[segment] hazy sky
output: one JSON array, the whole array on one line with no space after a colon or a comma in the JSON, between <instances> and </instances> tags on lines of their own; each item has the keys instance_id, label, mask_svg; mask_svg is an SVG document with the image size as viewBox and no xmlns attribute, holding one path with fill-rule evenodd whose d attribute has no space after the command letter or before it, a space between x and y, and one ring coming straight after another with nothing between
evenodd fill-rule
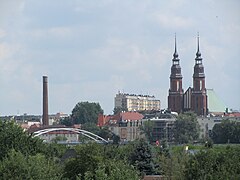
<instances>
[{"instance_id":1,"label":"hazy sky","mask_svg":"<svg viewBox=\"0 0 240 180\"><path fill-rule=\"evenodd\" d=\"M174 34L177 33L177 45L183 77L183 86L185 91L192 83L192 77L196 54L197 32L200 32L200 50L202 54L206 78L206 87L214 89L217 94L229 108L240 110L240 0L119 0L0 0L0 115L33 114L42 114L42 76L47 74L49 82L49 113L61 112L70 113L75 105L81 101L99 102L105 113L110 115L114 107L114 97L119 90L129 93L154 95L161 100L162 108L166 108L169 85L169 79L174 49Z\"/></svg>"}]
</instances>

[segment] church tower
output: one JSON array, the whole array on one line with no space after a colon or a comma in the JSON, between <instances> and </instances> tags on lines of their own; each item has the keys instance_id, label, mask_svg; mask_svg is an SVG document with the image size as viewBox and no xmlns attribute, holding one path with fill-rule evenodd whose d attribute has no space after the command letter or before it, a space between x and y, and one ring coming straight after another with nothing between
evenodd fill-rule
<instances>
[{"instance_id":1,"label":"church tower","mask_svg":"<svg viewBox=\"0 0 240 180\"><path fill-rule=\"evenodd\" d=\"M179 63L180 59L178 57L176 41L176 34L175 37L175 51L173 55L171 70L170 81L170 86L168 98L168 109L175 112L179 113L182 112L183 106L183 94L182 83L182 79L181 68Z\"/></svg>"},{"instance_id":2,"label":"church tower","mask_svg":"<svg viewBox=\"0 0 240 180\"><path fill-rule=\"evenodd\" d=\"M197 51L195 61L194 71L193 78L193 84L191 102L191 110L195 112L198 115L207 115L208 111L207 104L207 97L205 85L205 80L204 67L202 63L201 52L200 54L199 47L199 36L198 34L197 43Z\"/></svg>"}]
</instances>

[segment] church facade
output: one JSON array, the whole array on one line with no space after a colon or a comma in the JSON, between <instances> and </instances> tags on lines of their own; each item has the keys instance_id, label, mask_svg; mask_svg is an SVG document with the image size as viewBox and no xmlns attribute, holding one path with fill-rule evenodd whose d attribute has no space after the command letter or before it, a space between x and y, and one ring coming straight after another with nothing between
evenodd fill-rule
<instances>
[{"instance_id":1,"label":"church facade","mask_svg":"<svg viewBox=\"0 0 240 180\"><path fill-rule=\"evenodd\" d=\"M204 116L208 114L207 95L207 93L205 85L205 79L204 66L203 66L201 54L199 48L199 37L198 35L197 42L197 51L195 61L193 76L193 87L189 87L184 94L184 91L182 87L182 81L183 77L181 73L181 71L180 60L178 56L177 49L176 36L175 39L175 50L173 56L171 69L170 80L170 85L168 99L168 109L175 112L180 113L187 111L192 111L196 113L197 115L201 115Z\"/></svg>"}]
</instances>

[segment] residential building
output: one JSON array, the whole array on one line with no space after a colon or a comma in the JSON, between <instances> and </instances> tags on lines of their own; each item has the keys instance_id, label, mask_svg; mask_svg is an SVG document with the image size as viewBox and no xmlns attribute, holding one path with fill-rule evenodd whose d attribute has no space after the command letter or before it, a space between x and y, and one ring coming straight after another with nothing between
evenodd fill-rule
<instances>
[{"instance_id":1,"label":"residential building","mask_svg":"<svg viewBox=\"0 0 240 180\"><path fill-rule=\"evenodd\" d=\"M140 127L142 124L142 118L145 117L141 114L137 112L132 112L121 112L115 115L109 115L107 116L103 115L99 115L98 120L98 124L100 127L103 126L107 126L111 132L120 137L120 141L122 142L127 141L132 141L140 138L141 137L141 133Z\"/></svg>"},{"instance_id":2,"label":"residential building","mask_svg":"<svg viewBox=\"0 0 240 180\"><path fill-rule=\"evenodd\" d=\"M176 120L176 115L169 113L157 112L159 113L145 115L145 116L142 121L144 126L144 122L149 121L153 122L152 137L152 142L154 142L158 141L161 143L162 140L166 140L169 142L173 142L174 138L173 134L174 124Z\"/></svg>"},{"instance_id":3,"label":"residential building","mask_svg":"<svg viewBox=\"0 0 240 180\"><path fill-rule=\"evenodd\" d=\"M138 95L134 94L122 93L118 92L120 93L116 94L115 101L115 108L121 108L127 111L135 111L154 110L160 110L160 100L158 100L154 97L156 96L144 95Z\"/></svg>"}]
</instances>

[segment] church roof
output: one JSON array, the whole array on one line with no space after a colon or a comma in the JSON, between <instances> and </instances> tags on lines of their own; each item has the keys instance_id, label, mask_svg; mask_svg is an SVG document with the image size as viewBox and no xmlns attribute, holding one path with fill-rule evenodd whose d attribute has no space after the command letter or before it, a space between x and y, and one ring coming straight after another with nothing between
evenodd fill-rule
<instances>
[{"instance_id":1,"label":"church roof","mask_svg":"<svg viewBox=\"0 0 240 180\"><path fill-rule=\"evenodd\" d=\"M223 101L219 98L213 89L207 89L208 103L208 108L210 113L213 112L225 112L227 107L226 106Z\"/></svg>"}]
</instances>

